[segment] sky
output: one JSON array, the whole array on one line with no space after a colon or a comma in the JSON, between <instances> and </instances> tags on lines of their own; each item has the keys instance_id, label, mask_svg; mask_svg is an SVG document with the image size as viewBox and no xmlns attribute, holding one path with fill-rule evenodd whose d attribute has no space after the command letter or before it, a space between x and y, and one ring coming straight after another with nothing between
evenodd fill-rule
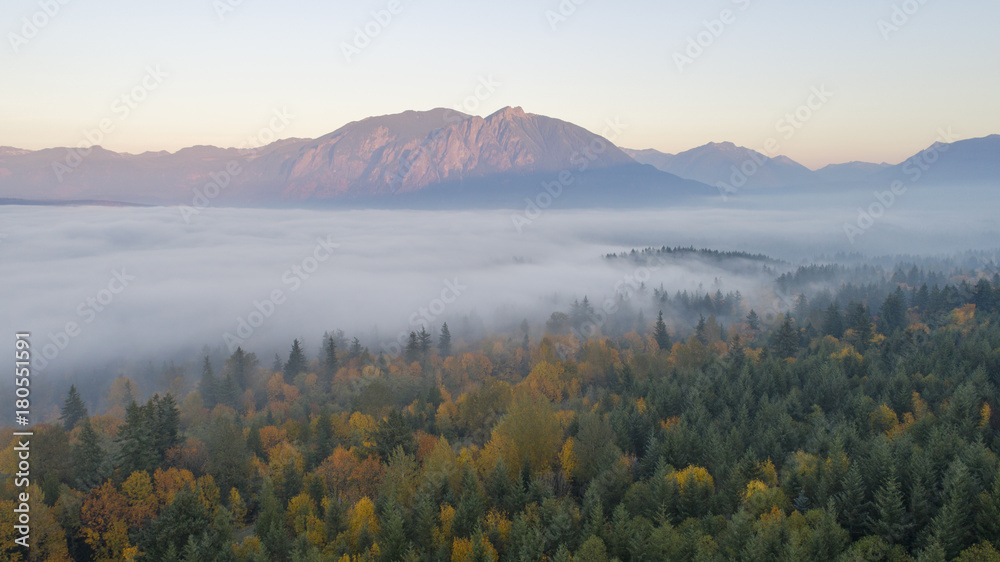
<instances>
[{"instance_id":1,"label":"sky","mask_svg":"<svg viewBox=\"0 0 1000 562\"><path fill-rule=\"evenodd\" d=\"M719 0L696 2L665 0L526 0L447 2L428 0L372 0L349 2L234 0L177 0L160 3L125 1L9 0L0 19L4 40L0 48L0 146L34 149L83 143L131 153L199 145L238 146L267 126L275 112L292 116L281 137L316 137L368 116L448 106L482 116L508 105L569 121L601 134L610 120L624 126L616 145L675 153L707 143L729 141L758 150L775 138L780 152L812 168L855 160L897 163L933 143L942 128L966 139L1000 132L996 95L1000 88L1000 34L995 33L1000 3L982 0L846 0L820 3L797 0Z\"/></svg>"}]
</instances>

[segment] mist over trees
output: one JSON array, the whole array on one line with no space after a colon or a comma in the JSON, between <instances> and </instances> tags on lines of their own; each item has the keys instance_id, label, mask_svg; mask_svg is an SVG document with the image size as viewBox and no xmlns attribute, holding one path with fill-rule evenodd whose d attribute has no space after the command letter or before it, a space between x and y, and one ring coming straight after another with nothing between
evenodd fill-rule
<instances>
[{"instance_id":1,"label":"mist over trees","mask_svg":"<svg viewBox=\"0 0 1000 562\"><path fill-rule=\"evenodd\" d=\"M638 283L619 294L612 312L586 295L575 296L541 323L524 322L483 336L450 321L411 330L400 353L391 356L337 330L324 332L315 349L295 338L272 366L242 347L227 355L211 349L187 362L120 374L100 397L68 385L50 421L34 427L33 555L48 560L533 560L988 560L1000 555L1000 462L997 457L1000 357L1000 274L989 260L922 263L901 260L894 266L826 265L781 266L768 290L747 296L718 287L672 292ZM726 254L737 266L772 267L770 259ZM3 559L22 559L6 539ZM4 456L17 444L4 433Z\"/></svg>"}]
</instances>

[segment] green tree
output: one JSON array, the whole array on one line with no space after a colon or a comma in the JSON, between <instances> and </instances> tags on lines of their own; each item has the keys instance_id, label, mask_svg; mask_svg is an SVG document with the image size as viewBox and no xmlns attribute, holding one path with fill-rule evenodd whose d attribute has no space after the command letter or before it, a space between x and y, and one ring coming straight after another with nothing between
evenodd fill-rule
<instances>
[{"instance_id":1,"label":"green tree","mask_svg":"<svg viewBox=\"0 0 1000 562\"><path fill-rule=\"evenodd\" d=\"M671 343L669 335L667 331L665 323L663 319L663 315L662 310L659 311L657 319L654 326L654 339L661 350L669 351L671 348Z\"/></svg>"},{"instance_id":2,"label":"green tree","mask_svg":"<svg viewBox=\"0 0 1000 562\"><path fill-rule=\"evenodd\" d=\"M326 334L324 338L323 357L321 363L321 379L324 391L329 390L329 386L332 382L339 368L339 361L337 355L337 348L335 339L332 335Z\"/></svg>"},{"instance_id":3,"label":"green tree","mask_svg":"<svg viewBox=\"0 0 1000 562\"><path fill-rule=\"evenodd\" d=\"M444 322L439 336L438 347L439 352L442 357L448 357L451 353L451 334L447 322Z\"/></svg>"},{"instance_id":4,"label":"green tree","mask_svg":"<svg viewBox=\"0 0 1000 562\"><path fill-rule=\"evenodd\" d=\"M210 515L205 506L196 494L188 488L176 493L173 501L163 509L159 516L152 520L139 541L140 548L150 560L167 560L168 551L179 552L183 551L191 539L198 540L203 534L211 522Z\"/></svg>"},{"instance_id":5,"label":"green tree","mask_svg":"<svg viewBox=\"0 0 1000 562\"><path fill-rule=\"evenodd\" d=\"M283 368L283 376L287 384L291 383L297 375L306 371L307 367L307 363L298 339L295 339L289 354L289 357Z\"/></svg>"},{"instance_id":6,"label":"green tree","mask_svg":"<svg viewBox=\"0 0 1000 562\"><path fill-rule=\"evenodd\" d=\"M74 385L71 386L66 399L61 409L61 414L59 419L63 421L63 426L66 431L71 431L76 425L80 421L90 416L85 405Z\"/></svg>"},{"instance_id":7,"label":"green tree","mask_svg":"<svg viewBox=\"0 0 1000 562\"><path fill-rule=\"evenodd\" d=\"M237 394L248 387L250 377L258 365L258 361L254 353L247 353L239 346L236 351L227 359L224 371L224 376L231 378L237 390Z\"/></svg>"},{"instance_id":8,"label":"green tree","mask_svg":"<svg viewBox=\"0 0 1000 562\"><path fill-rule=\"evenodd\" d=\"M779 328L772 336L771 347L776 356L780 358L785 358L794 357L798 350L798 334L792 324L792 320L790 316L786 316L783 322Z\"/></svg>"},{"instance_id":9,"label":"green tree","mask_svg":"<svg viewBox=\"0 0 1000 562\"><path fill-rule=\"evenodd\" d=\"M839 339L843 337L844 331L844 321L838 305L835 301L827 309L824 314L822 331L824 335L828 335Z\"/></svg>"},{"instance_id":10,"label":"green tree","mask_svg":"<svg viewBox=\"0 0 1000 562\"><path fill-rule=\"evenodd\" d=\"M219 380L215 375L208 355L204 356L202 375L199 387L201 397L204 406L211 410L217 404L220 390L219 385Z\"/></svg>"},{"instance_id":11,"label":"green tree","mask_svg":"<svg viewBox=\"0 0 1000 562\"><path fill-rule=\"evenodd\" d=\"M906 310L905 297L901 288L897 287L895 291L887 296L882 305L880 312L880 318L883 331L886 335L890 335L896 331L906 328Z\"/></svg>"},{"instance_id":12,"label":"green tree","mask_svg":"<svg viewBox=\"0 0 1000 562\"><path fill-rule=\"evenodd\" d=\"M80 490L87 491L100 485L108 477L105 459L105 454L101 446L99 437L90 424L89 418L85 418L82 423L82 427L79 437L79 442L72 447L71 455L75 484Z\"/></svg>"},{"instance_id":13,"label":"green tree","mask_svg":"<svg viewBox=\"0 0 1000 562\"><path fill-rule=\"evenodd\" d=\"M909 526L902 495L897 479L893 476L876 492L873 503L875 517L870 517L868 521L868 527L872 533L879 536L890 545L901 542Z\"/></svg>"}]
</instances>

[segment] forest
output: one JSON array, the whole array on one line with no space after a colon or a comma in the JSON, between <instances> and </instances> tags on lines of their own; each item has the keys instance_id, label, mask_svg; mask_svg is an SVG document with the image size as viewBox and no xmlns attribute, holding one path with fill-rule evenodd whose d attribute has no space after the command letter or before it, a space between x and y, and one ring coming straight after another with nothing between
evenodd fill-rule
<instances>
[{"instance_id":1,"label":"forest","mask_svg":"<svg viewBox=\"0 0 1000 562\"><path fill-rule=\"evenodd\" d=\"M449 561L850 560L891 561L1000 560L1000 274L989 260L898 261L892 266L827 263L793 267L765 256L667 247L606 256L607 261L640 264L657 259L738 260L738 267L771 276L768 292L785 305L773 313L756 309L757 300L720 286L693 292L638 286L612 314L603 317L584 294L567 309L553 311L547 322L471 337L445 324L414 329L401 354L381 354L333 329L317 353L307 353L299 339L289 343L287 356L262 361L249 348L191 359L198 369L164 368L159 389L126 375L116 377L102 400L88 400L77 386L62 388L60 417L32 427L32 549L13 544L15 441L7 431L0 438L0 469L6 486L0 495L2 560L301 561Z\"/></svg>"}]
</instances>

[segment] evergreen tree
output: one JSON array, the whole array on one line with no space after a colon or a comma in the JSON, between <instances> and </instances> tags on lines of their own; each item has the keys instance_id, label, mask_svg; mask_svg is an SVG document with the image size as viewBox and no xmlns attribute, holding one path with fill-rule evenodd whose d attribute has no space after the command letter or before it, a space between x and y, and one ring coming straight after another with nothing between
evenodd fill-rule
<instances>
[{"instance_id":1,"label":"evergreen tree","mask_svg":"<svg viewBox=\"0 0 1000 562\"><path fill-rule=\"evenodd\" d=\"M283 368L283 376L287 384L291 383L297 375L306 371L307 367L305 356L300 346L298 339L295 339L289 354L289 357Z\"/></svg>"},{"instance_id":2,"label":"evergreen tree","mask_svg":"<svg viewBox=\"0 0 1000 562\"><path fill-rule=\"evenodd\" d=\"M324 385L322 389L327 390L330 385L339 369L339 361L337 357L337 343L332 335L326 334L324 338L324 353L321 364L322 381Z\"/></svg>"},{"instance_id":3,"label":"evergreen tree","mask_svg":"<svg viewBox=\"0 0 1000 562\"><path fill-rule=\"evenodd\" d=\"M254 353L247 353L239 346L236 351L227 359L224 371L225 375L231 377L238 393L246 389L249 383L249 378L258 364L257 358ZM222 399L220 396L219 400L221 403Z\"/></svg>"},{"instance_id":4,"label":"evergreen tree","mask_svg":"<svg viewBox=\"0 0 1000 562\"><path fill-rule=\"evenodd\" d=\"M792 320L790 316L786 316L783 322L779 328L772 336L771 347L776 356L780 358L787 358L795 356L798 350L798 334L792 324Z\"/></svg>"},{"instance_id":5,"label":"evergreen tree","mask_svg":"<svg viewBox=\"0 0 1000 562\"><path fill-rule=\"evenodd\" d=\"M439 352L442 357L448 357L451 353L451 334L447 322L444 322L439 336L438 347Z\"/></svg>"},{"instance_id":6,"label":"evergreen tree","mask_svg":"<svg viewBox=\"0 0 1000 562\"><path fill-rule=\"evenodd\" d=\"M838 304L834 301L827 309L824 315L824 319L822 331L824 335L828 335L839 339L843 337L844 329L844 322Z\"/></svg>"},{"instance_id":7,"label":"evergreen tree","mask_svg":"<svg viewBox=\"0 0 1000 562\"><path fill-rule=\"evenodd\" d=\"M420 358L420 341L416 331L410 331L409 338L405 349L404 356L408 363L417 362Z\"/></svg>"},{"instance_id":8,"label":"evergreen tree","mask_svg":"<svg viewBox=\"0 0 1000 562\"><path fill-rule=\"evenodd\" d=\"M810 311L808 299L805 295L800 293L796 300L794 311L794 318L797 324L805 327L809 321Z\"/></svg>"},{"instance_id":9,"label":"evergreen tree","mask_svg":"<svg viewBox=\"0 0 1000 562\"><path fill-rule=\"evenodd\" d=\"M703 315L699 315L699 321L696 327L695 334L696 338L703 344L708 344L708 337L706 331L706 320Z\"/></svg>"},{"instance_id":10,"label":"evergreen tree","mask_svg":"<svg viewBox=\"0 0 1000 562\"><path fill-rule=\"evenodd\" d=\"M71 457L76 487L83 491L87 491L100 485L107 477L105 466L105 455L100 443L99 437L92 427L89 418L83 418L82 427L79 438L79 442L72 448Z\"/></svg>"},{"instance_id":11,"label":"evergreen tree","mask_svg":"<svg viewBox=\"0 0 1000 562\"><path fill-rule=\"evenodd\" d=\"M669 335L667 331L665 323L663 319L662 309L658 314L658 316L654 328L654 338L661 350L669 351L671 347L671 343Z\"/></svg>"},{"instance_id":12,"label":"evergreen tree","mask_svg":"<svg viewBox=\"0 0 1000 562\"><path fill-rule=\"evenodd\" d=\"M751 309L746 318L747 322L749 328L755 332L759 331L761 327L759 317L755 311L756 310Z\"/></svg>"},{"instance_id":13,"label":"evergreen tree","mask_svg":"<svg viewBox=\"0 0 1000 562\"><path fill-rule=\"evenodd\" d=\"M219 385L219 381L215 376L209 357L206 355L203 362L203 370L199 389L203 404L206 408L210 410L217 404L220 390Z\"/></svg>"},{"instance_id":14,"label":"evergreen tree","mask_svg":"<svg viewBox=\"0 0 1000 562\"><path fill-rule=\"evenodd\" d=\"M842 491L837 495L836 500L840 521L853 538L857 538L862 535L867 519L867 503L863 479L857 465L852 465L848 471L842 483Z\"/></svg>"},{"instance_id":15,"label":"evergreen tree","mask_svg":"<svg viewBox=\"0 0 1000 562\"><path fill-rule=\"evenodd\" d=\"M904 329L906 326L906 314L905 295L903 295L901 288L897 287L895 291L887 296L881 307L881 322L883 331L886 335L890 335L895 331Z\"/></svg>"},{"instance_id":16,"label":"evergreen tree","mask_svg":"<svg viewBox=\"0 0 1000 562\"><path fill-rule=\"evenodd\" d=\"M863 303L857 302L853 302L848 307L845 320L846 327L854 332L854 343L859 352L863 352L867 349L873 334L871 320L867 307Z\"/></svg>"},{"instance_id":17,"label":"evergreen tree","mask_svg":"<svg viewBox=\"0 0 1000 562\"><path fill-rule=\"evenodd\" d=\"M154 424L151 411L133 401L126 410L126 419L115 440L119 447L116 463L119 471L119 480L125 480L132 472L144 470L152 473L159 464L159 459L154 446Z\"/></svg>"},{"instance_id":18,"label":"evergreen tree","mask_svg":"<svg viewBox=\"0 0 1000 562\"><path fill-rule=\"evenodd\" d=\"M348 358L349 360L360 356L363 352L363 348L358 338L354 337L351 345L348 352Z\"/></svg>"},{"instance_id":19,"label":"evergreen tree","mask_svg":"<svg viewBox=\"0 0 1000 562\"><path fill-rule=\"evenodd\" d=\"M426 356L429 352L432 345L432 337L425 329L422 325L420 331L418 334L419 344L419 348L422 355Z\"/></svg>"},{"instance_id":20,"label":"evergreen tree","mask_svg":"<svg viewBox=\"0 0 1000 562\"><path fill-rule=\"evenodd\" d=\"M70 431L82 420L88 418L89 415L86 407L74 385L71 386L66 399L61 409L61 414L59 419L63 421L63 426L66 431Z\"/></svg>"},{"instance_id":21,"label":"evergreen tree","mask_svg":"<svg viewBox=\"0 0 1000 562\"><path fill-rule=\"evenodd\" d=\"M932 520L933 535L942 545L949 559L956 557L960 552L972 544L974 524L971 507L975 505L976 492L975 485L966 465L961 460L956 460L950 466L944 482L943 498L944 502L936 517Z\"/></svg>"},{"instance_id":22,"label":"evergreen tree","mask_svg":"<svg viewBox=\"0 0 1000 562\"><path fill-rule=\"evenodd\" d=\"M891 545L901 542L909 526L906 512L898 481L893 476L876 492L873 503L875 517L868 517L868 527L871 533L880 537Z\"/></svg>"}]
</instances>

